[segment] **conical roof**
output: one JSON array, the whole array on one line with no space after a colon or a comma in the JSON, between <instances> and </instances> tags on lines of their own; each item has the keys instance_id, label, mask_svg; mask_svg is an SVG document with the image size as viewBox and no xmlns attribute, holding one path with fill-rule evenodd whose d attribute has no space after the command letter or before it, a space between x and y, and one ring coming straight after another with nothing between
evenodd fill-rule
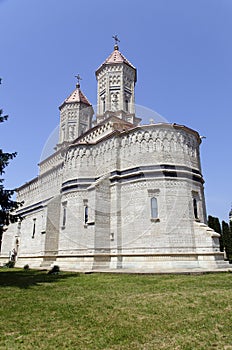
<instances>
[{"instance_id":1,"label":"conical roof","mask_svg":"<svg viewBox=\"0 0 232 350\"><path fill-rule=\"evenodd\" d=\"M59 108L61 109L65 104L76 103L82 103L88 106L91 106L91 104L88 100L87 98L82 92L79 84L77 84L75 89L64 101Z\"/></svg>"},{"instance_id":2,"label":"conical roof","mask_svg":"<svg viewBox=\"0 0 232 350\"><path fill-rule=\"evenodd\" d=\"M135 70L137 70L136 69L128 59L119 51L118 46L119 45L115 45L114 48L114 50L100 66L96 71L96 73L104 66L110 64L119 63L117 64L123 63L127 64L129 66Z\"/></svg>"}]
</instances>

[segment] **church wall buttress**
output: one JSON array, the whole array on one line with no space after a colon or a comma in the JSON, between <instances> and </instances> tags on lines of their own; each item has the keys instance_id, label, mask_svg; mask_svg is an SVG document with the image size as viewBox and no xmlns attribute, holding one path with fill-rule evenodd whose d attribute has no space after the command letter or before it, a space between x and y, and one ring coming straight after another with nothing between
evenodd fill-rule
<instances>
[{"instance_id":1,"label":"church wall buttress","mask_svg":"<svg viewBox=\"0 0 232 350\"><path fill-rule=\"evenodd\" d=\"M51 258L57 255L58 251L59 240L60 224L60 215L61 207L60 209L61 201L61 196L59 195L51 199L47 205L47 217L46 228L45 251L45 258L47 256Z\"/></svg>"}]
</instances>

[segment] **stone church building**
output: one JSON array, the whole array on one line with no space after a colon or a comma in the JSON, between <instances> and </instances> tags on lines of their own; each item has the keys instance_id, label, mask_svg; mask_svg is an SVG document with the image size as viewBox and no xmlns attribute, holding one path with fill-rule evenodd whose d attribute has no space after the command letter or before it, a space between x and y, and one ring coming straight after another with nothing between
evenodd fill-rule
<instances>
[{"instance_id":1,"label":"stone church building","mask_svg":"<svg viewBox=\"0 0 232 350\"><path fill-rule=\"evenodd\" d=\"M153 122L145 126L135 112L135 86L137 78L136 69L119 50L116 42L113 51L96 71L97 87L97 111L95 120L93 107L81 90L79 80L74 91L64 101L59 108L60 112L59 141L53 154L39 163L39 175L17 189L17 200L25 202L18 211L24 220L11 225L4 234L0 258L1 263L7 263L11 249L17 250L16 266L23 267L26 263L31 267L41 268L59 265L61 269L87 271L125 269L135 271L159 271L200 269L211 270L227 266L219 249L219 235L207 226L204 192L199 149L202 140L197 132L183 125Z\"/></svg>"}]
</instances>

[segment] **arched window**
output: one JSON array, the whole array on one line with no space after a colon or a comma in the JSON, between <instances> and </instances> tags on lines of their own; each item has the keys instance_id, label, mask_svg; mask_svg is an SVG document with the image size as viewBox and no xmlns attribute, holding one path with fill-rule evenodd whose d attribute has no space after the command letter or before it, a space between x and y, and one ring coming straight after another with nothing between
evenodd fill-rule
<instances>
[{"instance_id":1,"label":"arched window","mask_svg":"<svg viewBox=\"0 0 232 350\"><path fill-rule=\"evenodd\" d=\"M84 208L84 223L87 224L88 222L88 208L87 204Z\"/></svg>"},{"instance_id":2,"label":"arched window","mask_svg":"<svg viewBox=\"0 0 232 350\"><path fill-rule=\"evenodd\" d=\"M21 226L21 220L19 220L18 223L17 227L20 232Z\"/></svg>"},{"instance_id":3,"label":"arched window","mask_svg":"<svg viewBox=\"0 0 232 350\"><path fill-rule=\"evenodd\" d=\"M36 237L35 236L36 224L36 218L34 218L33 221L33 227L32 238Z\"/></svg>"},{"instance_id":4,"label":"arched window","mask_svg":"<svg viewBox=\"0 0 232 350\"><path fill-rule=\"evenodd\" d=\"M158 206L157 199L156 197L152 197L151 200L151 218L154 218L152 219L158 218Z\"/></svg>"},{"instance_id":5,"label":"arched window","mask_svg":"<svg viewBox=\"0 0 232 350\"><path fill-rule=\"evenodd\" d=\"M129 111L129 102L126 98L125 103L126 112L127 111Z\"/></svg>"},{"instance_id":6,"label":"arched window","mask_svg":"<svg viewBox=\"0 0 232 350\"><path fill-rule=\"evenodd\" d=\"M198 219L198 212L197 203L197 199L195 198L193 198L193 205L194 215L195 219Z\"/></svg>"},{"instance_id":7,"label":"arched window","mask_svg":"<svg viewBox=\"0 0 232 350\"><path fill-rule=\"evenodd\" d=\"M66 206L63 206L63 220L62 224L63 228L65 228L66 222L66 216L67 212L66 214L67 209Z\"/></svg>"},{"instance_id":8,"label":"arched window","mask_svg":"<svg viewBox=\"0 0 232 350\"><path fill-rule=\"evenodd\" d=\"M62 139L61 141L63 141L61 142L65 141L65 126L62 126L62 137L61 135Z\"/></svg>"}]
</instances>

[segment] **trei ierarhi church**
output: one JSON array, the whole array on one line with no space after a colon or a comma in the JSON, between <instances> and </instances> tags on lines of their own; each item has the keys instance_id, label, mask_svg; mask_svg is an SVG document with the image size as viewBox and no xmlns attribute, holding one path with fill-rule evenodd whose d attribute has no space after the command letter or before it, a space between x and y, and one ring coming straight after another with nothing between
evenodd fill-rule
<instances>
[{"instance_id":1,"label":"trei ierarhi church","mask_svg":"<svg viewBox=\"0 0 232 350\"><path fill-rule=\"evenodd\" d=\"M136 115L135 104L135 86L137 78L137 70L119 50L117 35L114 50L96 71L97 87L97 111L95 119L93 107L81 89L79 75L75 89L60 106L59 140L52 155L41 161L39 165L39 175L17 189L17 201L25 203L18 211L23 219L11 224L3 236L0 259L1 265L9 261L9 252L15 251L16 266L22 267L27 264L33 268L49 268L57 264L62 270L93 271L132 271L136 272L199 271L215 270L229 266L219 249L219 235L207 226L203 180L200 161L200 149L201 139L198 132L183 125L151 122L147 125Z\"/></svg>"}]
</instances>

